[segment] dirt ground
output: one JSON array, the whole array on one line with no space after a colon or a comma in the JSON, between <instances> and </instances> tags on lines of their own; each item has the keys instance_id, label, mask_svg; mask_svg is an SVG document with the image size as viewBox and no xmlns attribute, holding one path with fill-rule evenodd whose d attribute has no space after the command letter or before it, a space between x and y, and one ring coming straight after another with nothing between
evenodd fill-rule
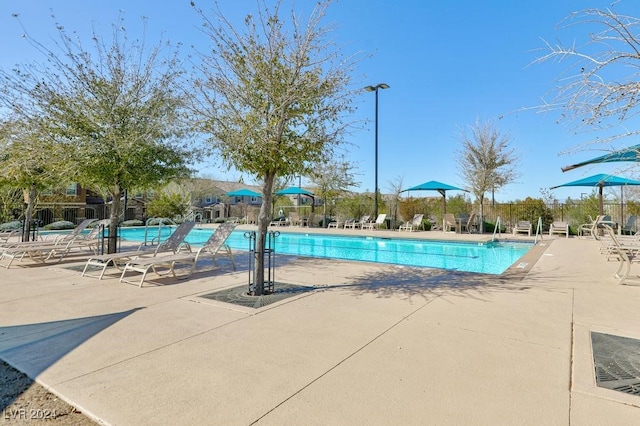
<instances>
[{"instance_id":1,"label":"dirt ground","mask_svg":"<svg viewBox=\"0 0 640 426\"><path fill-rule=\"evenodd\" d=\"M59 425L94 426L98 424L84 415L78 410L44 388L0 359L0 425Z\"/></svg>"}]
</instances>

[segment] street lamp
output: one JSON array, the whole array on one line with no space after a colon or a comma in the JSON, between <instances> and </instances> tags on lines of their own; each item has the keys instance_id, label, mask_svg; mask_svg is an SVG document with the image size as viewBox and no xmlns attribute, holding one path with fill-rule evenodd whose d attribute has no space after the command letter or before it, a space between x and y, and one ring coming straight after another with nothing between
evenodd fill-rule
<instances>
[{"instance_id":1,"label":"street lamp","mask_svg":"<svg viewBox=\"0 0 640 426\"><path fill-rule=\"evenodd\" d=\"M374 171L375 175L374 194L374 217L378 217L378 89L388 89L390 86L384 83L381 83L374 86L368 86L363 89L370 92L375 92L375 167Z\"/></svg>"}]
</instances>

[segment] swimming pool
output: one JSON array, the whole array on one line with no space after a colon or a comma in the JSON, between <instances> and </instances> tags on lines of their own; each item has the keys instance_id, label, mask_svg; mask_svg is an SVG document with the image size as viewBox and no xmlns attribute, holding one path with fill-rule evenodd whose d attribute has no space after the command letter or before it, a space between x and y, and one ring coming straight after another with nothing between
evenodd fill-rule
<instances>
[{"instance_id":1,"label":"swimming pool","mask_svg":"<svg viewBox=\"0 0 640 426\"><path fill-rule=\"evenodd\" d=\"M500 274L512 265L533 247L533 243L509 242L497 242L479 243L373 237L363 236L341 236L324 234L282 233L275 240L275 253L281 254L338 259L444 269L479 273ZM244 236L245 231L237 230L232 233L227 242L232 249L249 251L249 240ZM191 244L202 245L209 237L214 229L193 229L185 240ZM131 241L144 241L145 228L121 228L121 235L123 239ZM160 231L161 239L167 238L174 228L164 227ZM150 227L148 233L151 237L159 235L158 227Z\"/></svg>"}]
</instances>

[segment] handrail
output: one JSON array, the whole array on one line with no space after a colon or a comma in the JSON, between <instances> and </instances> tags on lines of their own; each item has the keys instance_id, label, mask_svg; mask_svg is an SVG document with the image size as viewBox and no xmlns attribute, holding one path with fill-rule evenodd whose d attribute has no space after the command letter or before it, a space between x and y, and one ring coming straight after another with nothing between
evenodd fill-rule
<instances>
[{"instance_id":1,"label":"handrail","mask_svg":"<svg viewBox=\"0 0 640 426\"><path fill-rule=\"evenodd\" d=\"M145 223L145 227L144 240L143 245L147 245L148 241L149 225L150 222L156 220L158 221L158 233L156 237L151 238L150 245L159 244L161 239L162 233L162 227L166 224L177 226L175 222L169 218L149 218Z\"/></svg>"},{"instance_id":2,"label":"handrail","mask_svg":"<svg viewBox=\"0 0 640 426\"><path fill-rule=\"evenodd\" d=\"M542 233L542 218L540 217L539 216L536 228L535 238L534 239L534 243L537 243L538 237L539 234L541 239L543 238Z\"/></svg>"},{"instance_id":3,"label":"handrail","mask_svg":"<svg viewBox=\"0 0 640 426\"><path fill-rule=\"evenodd\" d=\"M496 239L496 233L501 236L501 230L500 232L501 224L501 219L499 215L496 219L496 220L492 241L495 241Z\"/></svg>"}]
</instances>

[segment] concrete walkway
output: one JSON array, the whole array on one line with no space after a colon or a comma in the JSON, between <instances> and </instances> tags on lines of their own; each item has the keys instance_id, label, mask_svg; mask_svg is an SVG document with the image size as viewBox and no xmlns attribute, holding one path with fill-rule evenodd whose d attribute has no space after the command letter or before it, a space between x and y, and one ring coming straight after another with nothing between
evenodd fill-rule
<instances>
[{"instance_id":1,"label":"concrete walkway","mask_svg":"<svg viewBox=\"0 0 640 426\"><path fill-rule=\"evenodd\" d=\"M82 260L43 266L25 262L0 273L0 357L104 424L127 425L223 424L228 425L351 425L355 424L458 425L571 425L640 424L640 397L596 387L590 337L591 330L640 339L640 287L616 285L611 275L617 266L598 253L598 243L589 239L546 237L538 243L543 252L523 273L488 276L435 270L279 256L276 281L314 286L318 288L257 310L205 299L201 295L247 283L246 255L238 254L240 266L236 273L225 260L188 280L162 279L142 288L120 283L113 275L103 280L81 277L77 269ZM471 238L433 231L411 233L414 238Z\"/></svg>"}]
</instances>

